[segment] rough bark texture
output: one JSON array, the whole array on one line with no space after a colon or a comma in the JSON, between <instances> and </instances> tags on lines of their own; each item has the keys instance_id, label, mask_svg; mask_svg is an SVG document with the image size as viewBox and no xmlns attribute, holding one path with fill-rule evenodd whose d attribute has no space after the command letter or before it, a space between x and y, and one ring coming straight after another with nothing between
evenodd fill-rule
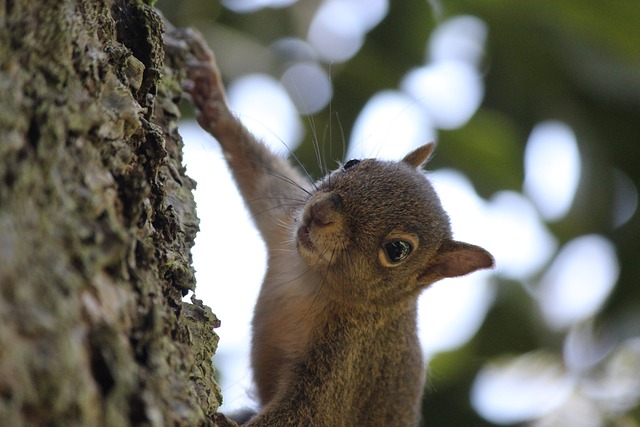
<instances>
[{"instance_id":1,"label":"rough bark texture","mask_svg":"<svg viewBox=\"0 0 640 427\"><path fill-rule=\"evenodd\" d=\"M197 302L184 304L181 297L195 286L190 251L199 225L191 192L196 184L185 175L177 126L181 71L165 66L161 20L150 7L139 1L43 0L0 0L0 423L4 426L50 425L54 426L211 425L220 400L211 362L217 339L212 329L218 321L208 308Z\"/></svg>"}]
</instances>

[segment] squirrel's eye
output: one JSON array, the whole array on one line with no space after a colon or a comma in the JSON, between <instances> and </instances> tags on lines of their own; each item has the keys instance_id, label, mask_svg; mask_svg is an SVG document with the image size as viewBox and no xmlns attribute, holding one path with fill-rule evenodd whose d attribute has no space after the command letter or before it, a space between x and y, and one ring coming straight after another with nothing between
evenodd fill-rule
<instances>
[{"instance_id":1,"label":"squirrel's eye","mask_svg":"<svg viewBox=\"0 0 640 427\"><path fill-rule=\"evenodd\" d=\"M347 170L348 169L354 166L360 162L360 160L355 159L351 159L344 164L343 169Z\"/></svg>"},{"instance_id":2,"label":"squirrel's eye","mask_svg":"<svg viewBox=\"0 0 640 427\"><path fill-rule=\"evenodd\" d=\"M409 242L402 240L396 240L385 243L383 246L389 261L395 264L400 262L406 258L413 250L412 246Z\"/></svg>"}]
</instances>

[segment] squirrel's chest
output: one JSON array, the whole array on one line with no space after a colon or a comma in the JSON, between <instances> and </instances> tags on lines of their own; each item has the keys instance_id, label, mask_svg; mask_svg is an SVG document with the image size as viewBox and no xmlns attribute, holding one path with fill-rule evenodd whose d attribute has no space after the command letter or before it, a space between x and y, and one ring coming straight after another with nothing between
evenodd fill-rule
<instances>
[{"instance_id":1,"label":"squirrel's chest","mask_svg":"<svg viewBox=\"0 0 640 427\"><path fill-rule=\"evenodd\" d=\"M325 304L322 294L323 290L322 277L302 260L295 249L295 245L291 244L287 249L270 254L266 274L254 312L254 328L268 329L269 333L263 335L260 339L268 342L263 343L271 348L276 348L292 356L296 354L302 354L307 347L314 329L324 314Z\"/></svg>"}]
</instances>

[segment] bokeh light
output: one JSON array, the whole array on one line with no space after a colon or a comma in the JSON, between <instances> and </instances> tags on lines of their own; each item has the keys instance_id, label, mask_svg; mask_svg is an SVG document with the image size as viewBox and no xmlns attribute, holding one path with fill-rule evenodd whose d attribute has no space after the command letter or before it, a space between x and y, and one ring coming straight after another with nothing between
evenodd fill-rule
<instances>
[{"instance_id":1,"label":"bokeh light","mask_svg":"<svg viewBox=\"0 0 640 427\"><path fill-rule=\"evenodd\" d=\"M484 91L483 81L478 68L484 53L484 44L487 34L486 25L480 19L469 16L455 16L444 21L434 29L428 43L428 53L429 61L423 66L417 67L407 73L400 84L401 89L411 96L424 107L435 127L442 129L454 129L463 125L475 114L481 103Z\"/></svg>"},{"instance_id":2,"label":"bokeh light","mask_svg":"<svg viewBox=\"0 0 640 427\"><path fill-rule=\"evenodd\" d=\"M297 148L302 140L303 128L299 116L295 107L281 83L268 75L254 74L237 79L230 84L227 90L228 100L233 113L240 117L246 127L257 137L268 145L274 152L287 155Z\"/></svg>"},{"instance_id":3,"label":"bokeh light","mask_svg":"<svg viewBox=\"0 0 640 427\"><path fill-rule=\"evenodd\" d=\"M562 354L564 363L568 371L579 375L584 373L593 368L612 352L616 344L615 334L608 328L600 327L598 333L595 329L595 323L591 320L573 324L566 335L563 344Z\"/></svg>"},{"instance_id":4,"label":"bokeh light","mask_svg":"<svg viewBox=\"0 0 640 427\"><path fill-rule=\"evenodd\" d=\"M552 354L540 351L493 361L485 365L478 374L471 390L471 401L474 408L486 419L494 423L503 425L518 423L545 415L563 404L572 391L573 387L572 379L565 374L561 361Z\"/></svg>"},{"instance_id":5,"label":"bokeh light","mask_svg":"<svg viewBox=\"0 0 640 427\"><path fill-rule=\"evenodd\" d=\"M394 160L423 144L435 140L435 131L428 120L428 116L423 108L403 92L389 90L378 93L371 98L360 113L353 127L346 159L375 157L388 160Z\"/></svg>"},{"instance_id":6,"label":"bokeh light","mask_svg":"<svg viewBox=\"0 0 640 427\"><path fill-rule=\"evenodd\" d=\"M296 106L299 113L303 115L307 115L315 113L325 108L331 99L333 92L332 85L328 73L318 64L314 62L299 62L289 67L282 75L281 81L287 92Z\"/></svg>"},{"instance_id":7,"label":"bokeh light","mask_svg":"<svg viewBox=\"0 0 640 427\"><path fill-rule=\"evenodd\" d=\"M443 129L453 129L461 126L468 121L480 105L483 95L483 90L481 77L476 69L462 62L456 61L439 61L439 62L412 70L406 75L401 85L402 89L411 95L426 108L436 127Z\"/></svg>"},{"instance_id":8,"label":"bokeh light","mask_svg":"<svg viewBox=\"0 0 640 427\"><path fill-rule=\"evenodd\" d=\"M493 237L493 241L487 241L486 245L492 252L496 258L500 274L507 278L516 279L527 279L536 274L552 257L557 247L557 240L544 224L531 202L519 193L511 191L501 191L494 195L491 200L488 216L493 225L490 230L500 230L492 236L487 236L487 240Z\"/></svg>"},{"instance_id":9,"label":"bokeh light","mask_svg":"<svg viewBox=\"0 0 640 427\"><path fill-rule=\"evenodd\" d=\"M623 172L617 169L613 170L614 189L613 212L613 218L612 222L614 227L620 227L627 223L634 215L636 213L638 205L638 193L637 188L633 181Z\"/></svg>"},{"instance_id":10,"label":"bokeh light","mask_svg":"<svg viewBox=\"0 0 640 427\"><path fill-rule=\"evenodd\" d=\"M545 226L538 214L529 201L519 193L508 191L497 192L489 201L482 200L476 193L470 180L458 171L447 169L428 173L438 192L444 208L448 212L457 239L473 242L488 249L496 259L497 273L507 278L513 279L530 277L539 271L552 257L557 247L557 241Z\"/></svg>"},{"instance_id":11,"label":"bokeh light","mask_svg":"<svg viewBox=\"0 0 640 427\"><path fill-rule=\"evenodd\" d=\"M419 313L418 332L423 352L427 360L439 353L454 350L469 341L477 332L494 300L495 290L490 281L491 272L478 272L472 275L451 279L444 279L434 284L421 295L419 301Z\"/></svg>"},{"instance_id":12,"label":"bokeh light","mask_svg":"<svg viewBox=\"0 0 640 427\"><path fill-rule=\"evenodd\" d=\"M254 12L263 8L269 7L272 8L283 8L289 6L298 0L222 0L222 4L229 9L239 13L247 13Z\"/></svg>"},{"instance_id":13,"label":"bokeh light","mask_svg":"<svg viewBox=\"0 0 640 427\"><path fill-rule=\"evenodd\" d=\"M527 142L525 154L525 176L524 191L537 207L545 220L550 221L557 221L566 215L570 208L578 186L580 176L581 162L575 134L569 126L561 122L550 121L541 123L534 127Z\"/></svg>"},{"instance_id":14,"label":"bokeh light","mask_svg":"<svg viewBox=\"0 0 640 427\"><path fill-rule=\"evenodd\" d=\"M496 424L510 424L528 422L526 425L556 427L564 426L595 427L607 425L606 420L622 414L636 406L640 399L640 346L640 337L626 340L618 346L607 346L610 350L605 358L598 357L591 366L578 372L569 370L555 354L539 351L492 361L484 366L478 374L472 387L471 400L474 409L486 419ZM618 424L636 426L629 418L629 423Z\"/></svg>"},{"instance_id":15,"label":"bokeh light","mask_svg":"<svg viewBox=\"0 0 640 427\"><path fill-rule=\"evenodd\" d=\"M307 38L309 42L316 50L321 58L327 62L343 62L354 56L362 46L367 31L376 26L386 14L388 9L388 0L329 0L321 3L313 18L309 28Z\"/></svg>"},{"instance_id":16,"label":"bokeh light","mask_svg":"<svg viewBox=\"0 0 640 427\"><path fill-rule=\"evenodd\" d=\"M567 328L573 324L591 317L597 313L609 295L618 279L619 268L614 246L606 238L596 235L589 235L576 238L566 244L561 250L551 266L542 278L538 293L538 300L543 316L549 327L556 329Z\"/></svg>"},{"instance_id":17,"label":"bokeh light","mask_svg":"<svg viewBox=\"0 0 640 427\"><path fill-rule=\"evenodd\" d=\"M480 67L484 56L486 37L487 39L488 29L485 23L477 17L467 15L465 16L454 16L442 22L435 28L430 37L428 45L428 57L431 62L450 61L459 61L475 67Z\"/></svg>"},{"instance_id":18,"label":"bokeh light","mask_svg":"<svg viewBox=\"0 0 640 427\"><path fill-rule=\"evenodd\" d=\"M309 42L316 50L322 59L327 62L343 62L349 59L358 52L364 41L365 32L356 10L354 10L346 1L332 0L322 4L310 25L307 38Z\"/></svg>"},{"instance_id":19,"label":"bokeh light","mask_svg":"<svg viewBox=\"0 0 640 427\"><path fill-rule=\"evenodd\" d=\"M596 402L604 412L621 414L635 407L640 400L640 353L640 337L634 337L624 341L617 347L603 364L602 369L594 372L590 377L586 378L581 390L592 402Z\"/></svg>"}]
</instances>

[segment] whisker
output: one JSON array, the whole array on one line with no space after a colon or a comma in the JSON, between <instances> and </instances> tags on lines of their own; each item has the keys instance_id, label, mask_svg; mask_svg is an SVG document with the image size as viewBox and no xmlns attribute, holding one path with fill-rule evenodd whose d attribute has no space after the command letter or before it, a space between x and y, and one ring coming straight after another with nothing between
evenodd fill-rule
<instances>
[{"instance_id":1,"label":"whisker","mask_svg":"<svg viewBox=\"0 0 640 427\"><path fill-rule=\"evenodd\" d=\"M273 196L265 195L266 196L257 197L250 200L247 200L246 203L251 203L266 200L282 200L286 201L299 202L302 206L306 201L306 199L290 197Z\"/></svg>"},{"instance_id":2,"label":"whisker","mask_svg":"<svg viewBox=\"0 0 640 427\"><path fill-rule=\"evenodd\" d=\"M269 168L267 168L267 172L268 171L270 175L282 180L284 182L288 183L309 195L311 195L311 192L309 191L293 179L288 176L285 174L277 170ZM315 188L315 184L311 184L314 185Z\"/></svg>"},{"instance_id":3,"label":"whisker","mask_svg":"<svg viewBox=\"0 0 640 427\"><path fill-rule=\"evenodd\" d=\"M260 215L262 215L271 211L279 209L285 207L298 207L301 205L295 204L289 204L283 203L278 205L272 206L268 208L255 213L250 216L251 220L256 218Z\"/></svg>"},{"instance_id":4,"label":"whisker","mask_svg":"<svg viewBox=\"0 0 640 427\"><path fill-rule=\"evenodd\" d=\"M321 283L305 314L300 321L304 321L311 311L321 292L326 282L327 277L329 272L332 267L333 261L335 255L336 249L334 248L331 253L331 256L328 263ZM320 255L316 264L316 265L328 250L327 249Z\"/></svg>"},{"instance_id":5,"label":"whisker","mask_svg":"<svg viewBox=\"0 0 640 427\"><path fill-rule=\"evenodd\" d=\"M315 181L311 175L307 170L303 164L299 159L294 152L287 148L289 150L290 156L294 159L298 166L298 167L303 173L309 184L316 189Z\"/></svg>"},{"instance_id":6,"label":"whisker","mask_svg":"<svg viewBox=\"0 0 640 427\"><path fill-rule=\"evenodd\" d=\"M326 165L323 158L320 147L320 142L317 133L317 129L314 122L312 127L312 131L314 134L312 141L314 152L318 166L323 176L327 173ZM322 134L326 135L326 131ZM312 122L313 124L313 120L309 120ZM324 142L322 145L325 146Z\"/></svg>"},{"instance_id":7,"label":"whisker","mask_svg":"<svg viewBox=\"0 0 640 427\"><path fill-rule=\"evenodd\" d=\"M320 256L314 264L309 266L300 274L292 279L281 282L279 282L281 285L293 282L299 279L305 275L309 272L313 270L313 268L319 264L322 256ZM301 320L305 319L303 317ZM315 297L314 300L315 302Z\"/></svg>"},{"instance_id":8,"label":"whisker","mask_svg":"<svg viewBox=\"0 0 640 427\"><path fill-rule=\"evenodd\" d=\"M291 149L287 145L283 143L289 153L291 157L295 161L306 177L311 185L315 188L315 180L307 170L304 165ZM312 136L312 144L315 139L316 131L315 124L309 114L305 114L308 123L311 130ZM295 81L292 81L294 89L295 89L300 100L305 100L301 93L298 87L295 83ZM306 111L309 111L308 107Z\"/></svg>"},{"instance_id":9,"label":"whisker","mask_svg":"<svg viewBox=\"0 0 640 427\"><path fill-rule=\"evenodd\" d=\"M340 131L342 148L342 152L340 158L341 160L345 160L346 153L347 149L347 144L343 126L339 117L339 115L336 111L336 119L338 122L338 127Z\"/></svg>"}]
</instances>

